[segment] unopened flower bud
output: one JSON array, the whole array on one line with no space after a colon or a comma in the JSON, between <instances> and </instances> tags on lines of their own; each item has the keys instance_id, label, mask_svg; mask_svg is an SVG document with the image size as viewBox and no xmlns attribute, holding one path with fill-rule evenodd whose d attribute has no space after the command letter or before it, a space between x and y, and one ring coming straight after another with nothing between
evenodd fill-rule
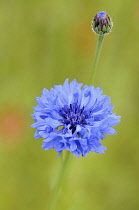
<instances>
[{"instance_id":1,"label":"unopened flower bud","mask_svg":"<svg viewBox=\"0 0 139 210\"><path fill-rule=\"evenodd\" d=\"M102 36L103 35L109 34L111 31L113 24L112 20L111 19L107 13L103 11L101 11L97 13L94 18L92 22L92 30L97 34Z\"/></svg>"}]
</instances>

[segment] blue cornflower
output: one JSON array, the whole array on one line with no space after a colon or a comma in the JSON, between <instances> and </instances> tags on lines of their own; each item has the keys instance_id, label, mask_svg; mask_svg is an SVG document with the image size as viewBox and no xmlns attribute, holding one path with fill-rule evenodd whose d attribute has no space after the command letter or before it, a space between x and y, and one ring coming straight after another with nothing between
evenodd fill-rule
<instances>
[{"instance_id":1,"label":"blue cornflower","mask_svg":"<svg viewBox=\"0 0 139 210\"><path fill-rule=\"evenodd\" d=\"M117 125L120 121L120 117L115 115L112 111L114 106L110 105L110 97L102 94L102 87L95 88L92 86L83 85L74 80L68 85L68 79L66 79L63 85L56 85L48 91L47 89L44 89L41 97L36 98L38 105L34 109L34 113L32 116L35 122L32 127L37 129L34 138L44 138L42 146L44 150L55 149L60 155L63 150L67 150L73 153L76 157L80 157L80 153L82 156L86 156L90 151L98 153L104 153L106 147L101 144L100 140L105 138L105 134L109 135L116 134L115 128L110 127Z\"/></svg>"}]
</instances>

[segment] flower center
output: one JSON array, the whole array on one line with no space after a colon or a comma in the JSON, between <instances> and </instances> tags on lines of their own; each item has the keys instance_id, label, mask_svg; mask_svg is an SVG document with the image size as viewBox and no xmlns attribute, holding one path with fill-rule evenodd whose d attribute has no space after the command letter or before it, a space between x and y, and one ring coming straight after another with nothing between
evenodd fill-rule
<instances>
[{"instance_id":1,"label":"flower center","mask_svg":"<svg viewBox=\"0 0 139 210\"><path fill-rule=\"evenodd\" d=\"M67 125L71 124L70 125L70 129L72 130L72 133L74 133L76 129L77 124L78 125L81 125L85 123L84 121L87 116L83 113L84 109L84 108L85 107L81 108L75 103L71 104L70 105L70 109L66 104L63 108L63 109L60 110L60 115L63 117L62 122Z\"/></svg>"}]
</instances>

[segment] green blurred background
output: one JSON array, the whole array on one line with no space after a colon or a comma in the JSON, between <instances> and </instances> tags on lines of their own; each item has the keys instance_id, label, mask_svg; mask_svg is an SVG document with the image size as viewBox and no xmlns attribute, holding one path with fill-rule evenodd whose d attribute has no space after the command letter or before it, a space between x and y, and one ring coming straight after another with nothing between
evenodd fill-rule
<instances>
[{"instance_id":1,"label":"green blurred background","mask_svg":"<svg viewBox=\"0 0 139 210\"><path fill-rule=\"evenodd\" d=\"M41 148L42 140L35 140L33 137L35 130L29 126L34 122L30 115L33 111L32 106L36 106L35 97L40 96L43 88L49 88L56 84L62 84L67 77L71 80L75 78L80 82L87 84L92 63L97 37L91 30L91 21L94 15L99 11L107 11L113 20L114 26L111 34L105 37L103 48L97 71L97 75L94 86L104 87L104 94L111 96L112 102L115 106L115 112L122 117L122 122L115 128L119 133L115 136L109 136L102 142L108 149L104 155L91 153L85 158L79 158L73 157L63 185L63 193L58 205L57 210L106 210L110 209L115 210L139 210L139 136L137 131L139 128L139 92L138 88L139 72L139 0L98 1L90 0L73 0L69 1L59 0L0 0L0 110L0 210L46 210L48 205L52 185L59 170L61 158L56 159L56 152L52 150L46 152Z\"/></svg>"}]
</instances>

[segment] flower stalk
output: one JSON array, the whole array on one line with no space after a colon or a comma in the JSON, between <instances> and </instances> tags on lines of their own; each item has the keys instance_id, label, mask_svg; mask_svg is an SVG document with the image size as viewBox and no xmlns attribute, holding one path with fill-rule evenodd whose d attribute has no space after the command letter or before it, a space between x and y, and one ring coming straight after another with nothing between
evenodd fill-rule
<instances>
[{"instance_id":1,"label":"flower stalk","mask_svg":"<svg viewBox=\"0 0 139 210\"><path fill-rule=\"evenodd\" d=\"M89 85L93 85L95 74L97 65L99 60L100 54L101 51L104 38L104 35L99 35L98 38L96 49L94 57L93 66L89 81Z\"/></svg>"},{"instance_id":2,"label":"flower stalk","mask_svg":"<svg viewBox=\"0 0 139 210\"><path fill-rule=\"evenodd\" d=\"M48 209L51 210L55 210L59 199L60 198L61 190L62 181L63 181L66 170L69 162L70 152L68 151L66 151L66 154L64 158L61 158L61 167L58 175L57 178L54 190L51 196L50 205Z\"/></svg>"}]
</instances>

